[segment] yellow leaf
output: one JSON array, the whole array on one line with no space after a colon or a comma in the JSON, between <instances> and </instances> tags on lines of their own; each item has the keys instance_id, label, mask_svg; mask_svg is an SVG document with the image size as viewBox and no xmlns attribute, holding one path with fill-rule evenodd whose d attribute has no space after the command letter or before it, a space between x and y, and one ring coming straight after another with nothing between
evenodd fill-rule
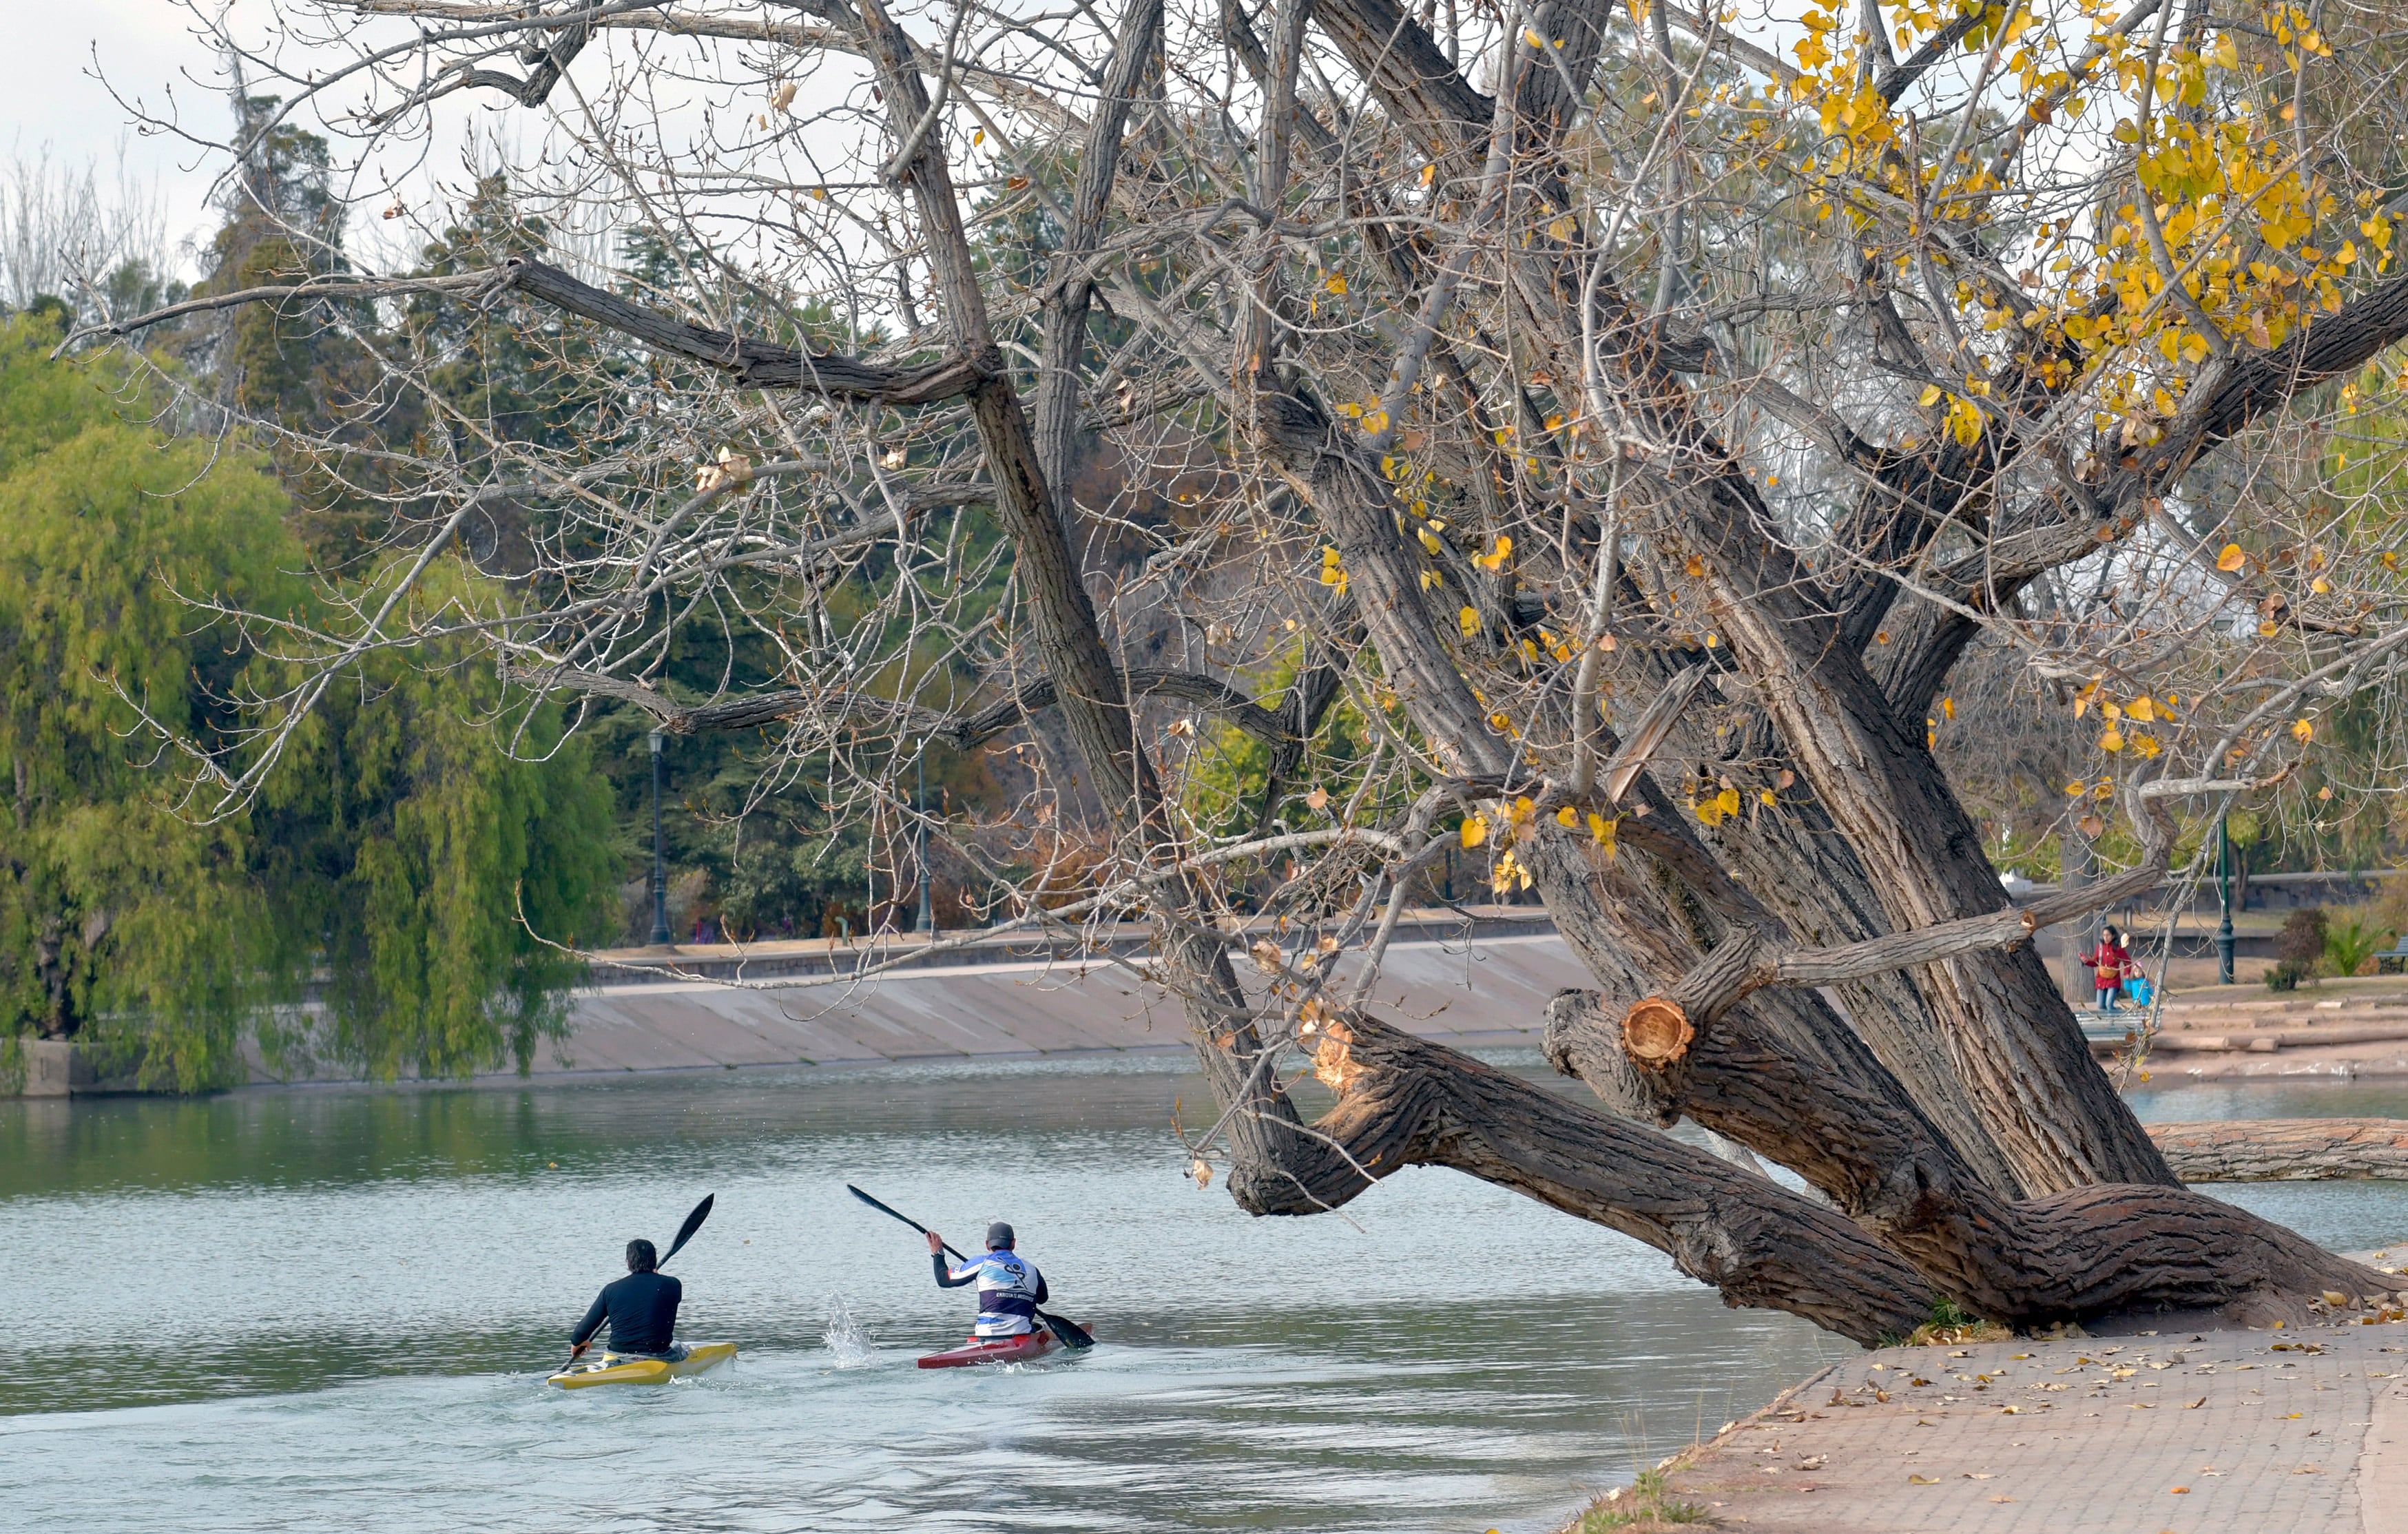
<instances>
[{"instance_id":1,"label":"yellow leaf","mask_svg":"<svg viewBox=\"0 0 2408 1534\"><path fill-rule=\"evenodd\" d=\"M1437 168L1434 164L1429 164L1423 166L1420 175L1420 183L1425 187L1430 186L1434 181Z\"/></svg>"},{"instance_id":2,"label":"yellow leaf","mask_svg":"<svg viewBox=\"0 0 2408 1534\"><path fill-rule=\"evenodd\" d=\"M1610 819L1592 812L1586 817L1588 826L1596 842L1599 844L1611 844L1614 839L1618 826L1618 819Z\"/></svg>"},{"instance_id":3,"label":"yellow leaf","mask_svg":"<svg viewBox=\"0 0 2408 1534\"><path fill-rule=\"evenodd\" d=\"M1919 397L1918 404L1922 407L1928 408L1937 403L1942 396L1943 392L1936 385L1928 385Z\"/></svg>"},{"instance_id":4,"label":"yellow leaf","mask_svg":"<svg viewBox=\"0 0 2408 1534\"><path fill-rule=\"evenodd\" d=\"M1705 573L1703 561L1700 556L1693 555L1688 557L1685 566L1686 574L1693 578L1702 577Z\"/></svg>"},{"instance_id":5,"label":"yellow leaf","mask_svg":"<svg viewBox=\"0 0 2408 1534\"><path fill-rule=\"evenodd\" d=\"M1943 718L1953 721L1955 712L1953 702L1953 698L1943 697L1941 703L1942 713Z\"/></svg>"},{"instance_id":6,"label":"yellow leaf","mask_svg":"<svg viewBox=\"0 0 2408 1534\"><path fill-rule=\"evenodd\" d=\"M1715 801L1726 816L1738 813L1742 807L1741 796L1735 788L1725 788L1716 797Z\"/></svg>"},{"instance_id":7,"label":"yellow leaf","mask_svg":"<svg viewBox=\"0 0 2408 1534\"><path fill-rule=\"evenodd\" d=\"M1962 446L1971 448L1979 441L1984 428L1984 419L1978 407L1964 397L1952 396L1948 415L1949 429Z\"/></svg>"},{"instance_id":8,"label":"yellow leaf","mask_svg":"<svg viewBox=\"0 0 2408 1534\"><path fill-rule=\"evenodd\" d=\"M2315 594L2321 595L2329 594L2331 589L2329 581L2320 577L2312 581L2311 589Z\"/></svg>"},{"instance_id":9,"label":"yellow leaf","mask_svg":"<svg viewBox=\"0 0 2408 1534\"><path fill-rule=\"evenodd\" d=\"M2110 753L2120 752L2124 746L2124 738L2119 730L2112 727L2102 734L2098 742L2100 749Z\"/></svg>"},{"instance_id":10,"label":"yellow leaf","mask_svg":"<svg viewBox=\"0 0 2408 1534\"><path fill-rule=\"evenodd\" d=\"M2216 563L2218 570L2229 573L2240 570L2247 561L2245 552L2236 543L2228 543L2219 553Z\"/></svg>"},{"instance_id":11,"label":"yellow leaf","mask_svg":"<svg viewBox=\"0 0 2408 1534\"><path fill-rule=\"evenodd\" d=\"M1464 606L1459 610L1458 621L1463 636L1467 638L1474 638L1480 633L1482 626L1480 616L1475 609L1469 606Z\"/></svg>"},{"instance_id":12,"label":"yellow leaf","mask_svg":"<svg viewBox=\"0 0 2408 1534\"><path fill-rule=\"evenodd\" d=\"M1465 819L1460 829L1460 841L1463 849L1468 850L1476 848L1483 844L1487 838L1489 828L1484 816L1475 814Z\"/></svg>"},{"instance_id":13,"label":"yellow leaf","mask_svg":"<svg viewBox=\"0 0 2408 1534\"><path fill-rule=\"evenodd\" d=\"M2310 720L2303 718L2295 722L2291 728L2291 733L2295 739L2303 744L2311 741L2314 732L2314 726Z\"/></svg>"},{"instance_id":14,"label":"yellow leaf","mask_svg":"<svg viewBox=\"0 0 2408 1534\"><path fill-rule=\"evenodd\" d=\"M984 134L982 129L974 129L972 141L974 147L983 143Z\"/></svg>"},{"instance_id":15,"label":"yellow leaf","mask_svg":"<svg viewBox=\"0 0 2408 1534\"><path fill-rule=\"evenodd\" d=\"M1769 788L1759 791L1759 802L1766 807L1775 807L1778 801L1774 791Z\"/></svg>"},{"instance_id":16,"label":"yellow leaf","mask_svg":"<svg viewBox=\"0 0 2408 1534\"><path fill-rule=\"evenodd\" d=\"M1342 295L1348 292L1348 281L1342 274L1332 273L1323 285L1330 294Z\"/></svg>"},{"instance_id":17,"label":"yellow leaf","mask_svg":"<svg viewBox=\"0 0 2408 1534\"><path fill-rule=\"evenodd\" d=\"M1556 814L1555 819L1560 825L1569 828L1576 827L1578 821L1578 813L1570 805L1560 809Z\"/></svg>"},{"instance_id":18,"label":"yellow leaf","mask_svg":"<svg viewBox=\"0 0 2408 1534\"><path fill-rule=\"evenodd\" d=\"M2078 796L2086 791L2086 785L2084 781L2077 781L2067 785L2066 793L2070 796Z\"/></svg>"}]
</instances>

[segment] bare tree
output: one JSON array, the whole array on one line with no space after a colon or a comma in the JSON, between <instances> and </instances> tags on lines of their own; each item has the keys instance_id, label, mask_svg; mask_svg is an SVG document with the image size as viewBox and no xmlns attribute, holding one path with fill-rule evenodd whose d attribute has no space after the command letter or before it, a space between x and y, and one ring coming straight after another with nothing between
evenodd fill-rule
<instances>
[{"instance_id":1,"label":"bare tree","mask_svg":"<svg viewBox=\"0 0 2408 1534\"><path fill-rule=\"evenodd\" d=\"M2166 1307L2271 1312L2382 1279L2179 1183L2091 1055L2028 939L2160 883L2181 824L2290 772L2336 708L2389 709L2403 646L2390 457L2353 486L2315 466L2390 396L2357 376L2408 330L2408 280L2389 275L2401 38L2383 11L2259 13L2153 0L2100 21L2081 6L1809 9L1802 32L1674 5L1519 0L1414 16L1383 0L888 11L873 0L530 6L455 0L287 0L251 86L350 147L364 187L466 110L535 113L514 192L533 209L618 209L651 254L618 277L522 255L445 277L355 276L209 296L145 322L239 303L441 303L605 343L553 354L607 405L612 429L569 451L512 444L435 385L442 355L358 336L447 428L390 453L393 561L340 633L257 625L295 662L239 753L193 759L198 805L241 803L315 698L367 650L473 632L526 688L633 702L672 731L770 727L781 745L767 781L821 813L915 824L908 771L928 739L1008 753L1016 803L930 827L989 878L999 921L1039 928L1141 914L1224 1110L1188 1150L1255 1213L1314 1214L1405 1164L1448 1165L1654 1243L1735 1304L1783 1307L1859 1340L1911 1330L1937 1296L2016 1326ZM1596 984L1550 1009L1549 1056L1601 1099L1587 1111L1379 1019L1373 983L1404 902L1449 852L1475 853L1498 890L1536 890ZM2134 866L2016 911L1935 753L1960 659L1979 638L2094 736L2075 812L2122 819ZM494 611L429 609L410 586L499 497L552 509L540 566ZM654 684L671 636L696 628L769 647L777 672L682 699ZM1816 1201L1659 1133L1684 1115L1804 1177ZM1290 1089L1309 1071L1337 1096L1309 1123Z\"/></svg>"},{"instance_id":2,"label":"bare tree","mask_svg":"<svg viewBox=\"0 0 2408 1534\"><path fill-rule=\"evenodd\" d=\"M78 167L54 160L47 147L30 156L20 151L0 174L0 305L23 310L45 297L82 314L122 317L157 305L168 281L168 241L157 191L136 182L120 158L113 185L104 188L97 161Z\"/></svg>"}]
</instances>

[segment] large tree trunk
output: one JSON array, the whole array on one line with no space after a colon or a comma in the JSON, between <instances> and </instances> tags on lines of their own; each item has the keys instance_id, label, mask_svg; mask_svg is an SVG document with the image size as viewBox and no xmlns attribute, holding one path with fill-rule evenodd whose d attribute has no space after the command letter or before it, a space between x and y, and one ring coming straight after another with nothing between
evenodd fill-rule
<instances>
[{"instance_id":1,"label":"large tree trunk","mask_svg":"<svg viewBox=\"0 0 2408 1534\"><path fill-rule=\"evenodd\" d=\"M1403 1165L1453 1167L1645 1241L1670 1255L1682 1270L1722 1290L1728 1303L1783 1309L1867 1345L1903 1336L1928 1318L1930 1292L1914 1269L1844 1217L1701 1150L1530 1085L1478 1060L1356 1013L1317 1029L1316 1074L1339 1091L1338 1104L1312 1126L1340 1152L1310 1175L1266 1176L1254 1168L1232 1190L1253 1212L1302 1215L1334 1209Z\"/></svg>"}]
</instances>

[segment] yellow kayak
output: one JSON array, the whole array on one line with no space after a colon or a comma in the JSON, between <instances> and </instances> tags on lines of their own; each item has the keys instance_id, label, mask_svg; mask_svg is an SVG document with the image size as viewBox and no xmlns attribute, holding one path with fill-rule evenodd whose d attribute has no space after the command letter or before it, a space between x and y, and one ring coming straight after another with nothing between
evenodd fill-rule
<instances>
[{"instance_id":1,"label":"yellow kayak","mask_svg":"<svg viewBox=\"0 0 2408 1534\"><path fill-rule=\"evenodd\" d=\"M738 1348L734 1342L722 1341L689 1344L678 1357L626 1355L605 1353L590 1362L580 1362L549 1376L548 1383L567 1389L613 1384L662 1384L680 1378L699 1374L735 1358Z\"/></svg>"}]
</instances>

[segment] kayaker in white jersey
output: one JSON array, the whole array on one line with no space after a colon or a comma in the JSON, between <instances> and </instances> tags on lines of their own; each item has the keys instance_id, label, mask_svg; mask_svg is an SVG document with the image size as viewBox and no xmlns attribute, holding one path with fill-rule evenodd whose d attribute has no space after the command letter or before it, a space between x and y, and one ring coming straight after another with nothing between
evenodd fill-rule
<instances>
[{"instance_id":1,"label":"kayaker in white jersey","mask_svg":"<svg viewBox=\"0 0 2408 1534\"><path fill-rule=\"evenodd\" d=\"M1049 1299L1047 1283L1035 1265L1015 1254L1015 1234L1010 1224L997 1222L987 1227L985 1254L949 1269L944 1258L942 1239L933 1230L926 1235L937 1283L949 1288L977 1283L979 1310L974 1336L981 1339L1025 1336L1037 1330L1036 1309Z\"/></svg>"}]
</instances>

